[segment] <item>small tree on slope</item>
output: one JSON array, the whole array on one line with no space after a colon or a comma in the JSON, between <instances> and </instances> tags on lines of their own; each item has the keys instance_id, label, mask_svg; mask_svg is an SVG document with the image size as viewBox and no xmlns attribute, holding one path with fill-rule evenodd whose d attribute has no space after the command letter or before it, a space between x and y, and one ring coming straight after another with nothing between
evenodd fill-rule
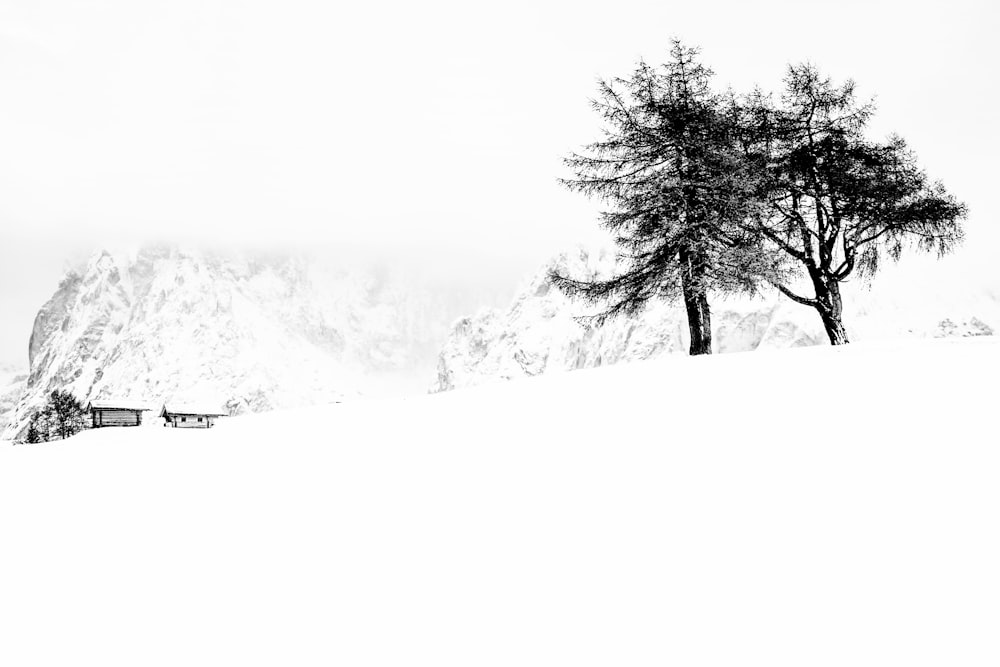
<instances>
[{"instance_id":1,"label":"small tree on slope","mask_svg":"<svg viewBox=\"0 0 1000 667\"><path fill-rule=\"evenodd\" d=\"M607 124L603 140L588 145L586 154L573 154L564 162L576 172L576 178L564 181L567 186L613 205L602 216L602 225L613 233L626 270L608 279L579 279L553 271L550 277L566 293L608 306L596 319L639 312L649 299L683 297L691 336L690 354L712 353L709 291L753 291L762 278L777 276L772 256L762 253L756 237L743 223L756 205L754 177L736 139L733 106L710 90L711 72L696 60L697 51L675 41L669 62L657 69L641 62L631 78L600 82L600 97L591 104Z\"/></svg>"},{"instance_id":2,"label":"small tree on slope","mask_svg":"<svg viewBox=\"0 0 1000 667\"><path fill-rule=\"evenodd\" d=\"M757 164L761 216L754 221L758 233L773 249L801 268L811 283L812 295L800 295L781 282L776 283L781 292L794 301L817 309L832 345L848 343L842 317L841 282L854 273L867 278L877 272L884 256L896 261L908 246L944 255L962 240L961 222L967 209L938 183L930 183L901 138L893 137L883 144L867 140L862 134L874 107L855 103L853 81L837 87L810 65L790 66L781 107L774 107L766 96L756 93L743 110L744 130L749 159Z\"/></svg>"},{"instance_id":3,"label":"small tree on slope","mask_svg":"<svg viewBox=\"0 0 1000 667\"><path fill-rule=\"evenodd\" d=\"M47 440L47 434L43 428L42 417L40 413L34 412L31 416L25 436L25 443L32 444L42 442Z\"/></svg>"},{"instance_id":4,"label":"small tree on slope","mask_svg":"<svg viewBox=\"0 0 1000 667\"><path fill-rule=\"evenodd\" d=\"M55 436L64 439L76 434L84 428L86 423L86 414L83 405L70 392L55 390L50 395L49 400L44 409L43 416L48 423L50 436Z\"/></svg>"}]
</instances>

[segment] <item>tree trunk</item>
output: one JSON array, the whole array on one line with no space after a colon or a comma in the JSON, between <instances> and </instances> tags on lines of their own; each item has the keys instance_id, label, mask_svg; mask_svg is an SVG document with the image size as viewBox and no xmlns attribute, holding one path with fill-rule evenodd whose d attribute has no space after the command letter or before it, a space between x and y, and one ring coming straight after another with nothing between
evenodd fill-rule
<instances>
[{"instance_id":1,"label":"tree trunk","mask_svg":"<svg viewBox=\"0 0 1000 667\"><path fill-rule=\"evenodd\" d=\"M690 355L712 354L711 315L706 291L702 277L703 269L695 254L687 251L681 251L680 258L683 269L682 274L682 289L689 327L690 335Z\"/></svg>"},{"instance_id":2,"label":"tree trunk","mask_svg":"<svg viewBox=\"0 0 1000 667\"><path fill-rule=\"evenodd\" d=\"M839 287L839 283L835 280L825 280L821 278L814 278L814 285L816 289L816 308L819 313L825 329L832 345L841 345L849 343L847 333L843 323L842 314L842 300Z\"/></svg>"}]
</instances>

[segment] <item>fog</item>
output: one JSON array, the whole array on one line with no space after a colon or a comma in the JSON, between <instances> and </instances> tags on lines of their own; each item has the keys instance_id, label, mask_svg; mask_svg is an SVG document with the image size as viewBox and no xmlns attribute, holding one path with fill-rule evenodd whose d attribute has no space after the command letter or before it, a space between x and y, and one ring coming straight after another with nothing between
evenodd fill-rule
<instances>
[{"instance_id":1,"label":"fog","mask_svg":"<svg viewBox=\"0 0 1000 667\"><path fill-rule=\"evenodd\" d=\"M525 275L559 249L602 239L595 226L596 204L558 186L564 154L597 137L598 124L587 104L597 78L627 74L637 59L660 60L674 36L701 47L721 86L778 88L785 64L809 59L835 78L854 77L862 95L877 96L876 136L896 130L908 140L930 172L969 205L968 242L952 265L987 280L992 271L986 249L994 246L993 174L986 161L999 147L992 123L998 99L993 68L1000 58L994 32L999 14L993 2L718 2L714 3L636 2L382 3L179 1L169 2L6 0L0 14L0 361L24 364L32 319L69 263L106 244L158 241L267 249L321 249L360 261L409 263L441 284L481 285L490 299L502 301Z\"/></svg>"}]
</instances>

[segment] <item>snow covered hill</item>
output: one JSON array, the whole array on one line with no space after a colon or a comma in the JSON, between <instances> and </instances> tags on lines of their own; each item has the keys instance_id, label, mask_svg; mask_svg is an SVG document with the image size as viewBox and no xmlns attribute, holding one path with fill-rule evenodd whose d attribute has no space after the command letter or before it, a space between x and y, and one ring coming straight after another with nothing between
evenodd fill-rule
<instances>
[{"instance_id":1,"label":"snow covered hill","mask_svg":"<svg viewBox=\"0 0 1000 667\"><path fill-rule=\"evenodd\" d=\"M454 304L425 286L388 271L342 269L314 260L187 251L166 247L149 247L129 253L98 252L80 269L69 274L37 316L30 340L30 375L12 413L6 438L22 432L31 414L54 388L69 390L82 400L113 397L158 403L165 400L204 401L225 406L232 413L329 402L368 393L384 393L390 384L426 386L439 346L456 314Z\"/></svg>"},{"instance_id":2,"label":"snow covered hill","mask_svg":"<svg viewBox=\"0 0 1000 667\"><path fill-rule=\"evenodd\" d=\"M547 283L548 265L530 280L506 310L486 309L456 322L439 357L437 379L431 391L442 391L496 380L538 375L545 372L601 366L626 361L649 359L669 353L688 354L688 328L682 304L652 303L642 315L609 322L599 327L579 323L576 318L594 312L594 308L569 299ZM1000 292L981 287L968 291L933 283L928 276L914 284L889 270L871 290L853 283L845 284L845 320L853 340L876 340L903 337L939 337L991 335L1000 330ZM829 344L816 313L776 293L765 299L713 299L713 343L716 352L733 352ZM579 249L557 257L551 265L575 278L609 276L616 270L613 252Z\"/></svg>"},{"instance_id":3,"label":"snow covered hill","mask_svg":"<svg viewBox=\"0 0 1000 667\"><path fill-rule=\"evenodd\" d=\"M783 666L992 665L1000 663L1000 567L1000 472L994 379L1000 366L1000 340L989 338L823 347L694 358L678 356L406 399L371 400L234 417L211 431L128 429L90 431L65 442L0 448L0 663L14 665L321 665L758 665Z\"/></svg>"}]
</instances>

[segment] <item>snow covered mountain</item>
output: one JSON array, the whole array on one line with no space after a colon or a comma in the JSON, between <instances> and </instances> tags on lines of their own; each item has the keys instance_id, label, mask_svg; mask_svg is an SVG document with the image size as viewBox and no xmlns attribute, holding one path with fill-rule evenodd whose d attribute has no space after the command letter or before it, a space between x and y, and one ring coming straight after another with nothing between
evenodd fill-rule
<instances>
[{"instance_id":1,"label":"snow covered mountain","mask_svg":"<svg viewBox=\"0 0 1000 667\"><path fill-rule=\"evenodd\" d=\"M30 374L0 373L0 435L15 439L53 389L67 389L83 400L115 397L155 404L168 400L212 402L235 414L332 402L350 397L424 390L437 367L436 391L547 372L597 366L687 352L687 327L681 307L657 302L640 316L591 327L575 319L592 311L548 286L545 269L529 281L507 310L487 309L449 325L459 313L484 300L481 294L455 294L461 289L434 289L397 271L349 270L334 264L301 258L245 256L149 247L128 253L98 252L77 270L70 272L36 317L29 344ZM854 289L846 293L847 325L856 341L911 335L930 337L988 335L1000 330L1000 292L962 293L892 281L891 277L872 290ZM713 313L715 347L720 352L826 344L825 336L813 311L776 296L769 299L715 301ZM557 266L577 276L606 274L616 268L613 253L579 250L556 258Z\"/></svg>"},{"instance_id":2,"label":"snow covered mountain","mask_svg":"<svg viewBox=\"0 0 1000 667\"><path fill-rule=\"evenodd\" d=\"M113 397L158 403L167 399L211 401L234 414L335 401L362 394L379 394L408 383L424 387L433 373L434 359L450 323L461 310L443 296L391 271L338 269L319 261L285 257L267 258L186 251L168 247L148 247L127 253L98 252L79 270L70 272L37 315L29 343L30 373L11 413L6 438L16 437L53 389L67 389L83 400Z\"/></svg>"},{"instance_id":3,"label":"snow covered mountain","mask_svg":"<svg viewBox=\"0 0 1000 667\"><path fill-rule=\"evenodd\" d=\"M506 310L488 309L456 321L438 360L438 377L430 391L442 391L486 382L651 358L670 353L687 354L688 329L682 304L653 303L638 317L617 319L596 327L576 319L596 311L580 301L571 300L547 282L548 265L530 280ZM845 283L845 321L853 340L876 340L903 336L938 337L990 335L1000 330L1000 291L981 290L957 293L926 280L919 284L890 272L870 289ZM717 299L713 301L713 346L718 353L829 344L816 312L775 293L769 297L753 299ZM613 251L579 249L559 256L549 265L576 277L609 276L615 271L616 261Z\"/></svg>"}]
</instances>

